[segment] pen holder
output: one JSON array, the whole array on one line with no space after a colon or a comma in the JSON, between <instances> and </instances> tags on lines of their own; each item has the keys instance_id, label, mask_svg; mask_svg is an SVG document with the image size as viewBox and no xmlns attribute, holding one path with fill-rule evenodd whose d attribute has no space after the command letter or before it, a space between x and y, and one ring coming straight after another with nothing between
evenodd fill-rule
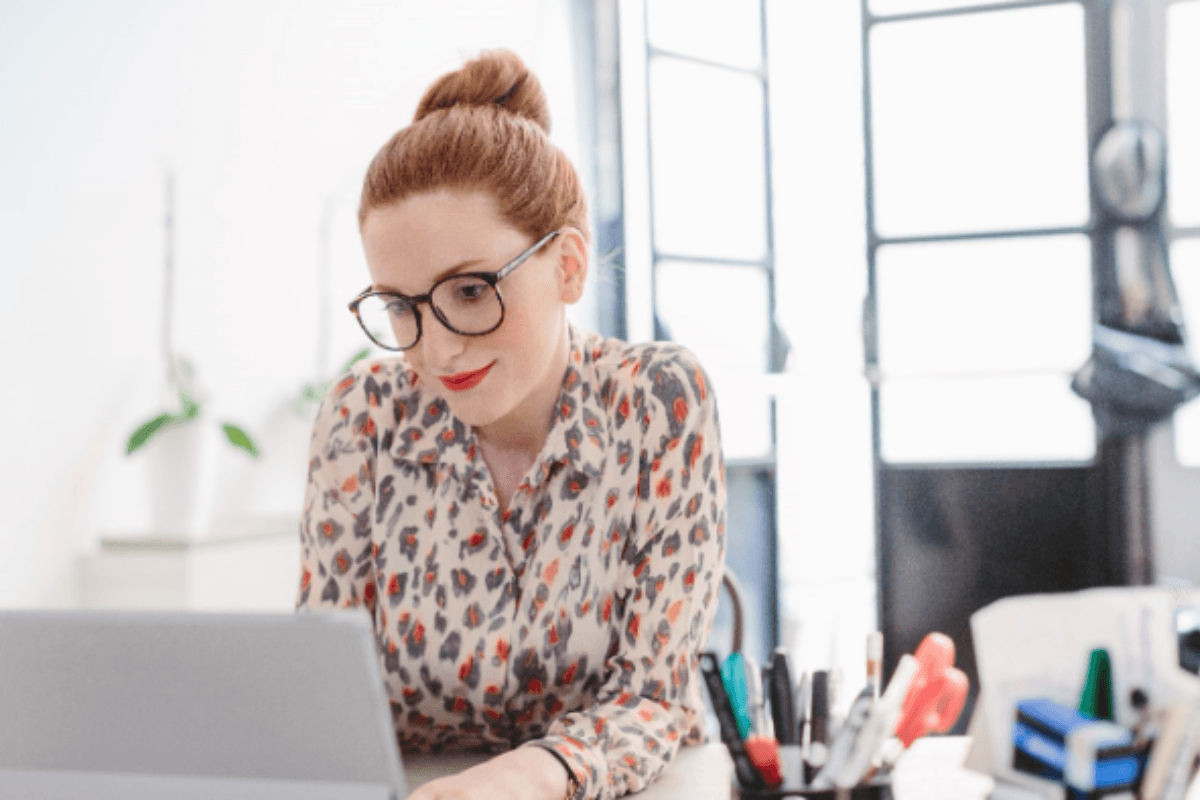
<instances>
[{"instance_id":1,"label":"pen holder","mask_svg":"<svg viewBox=\"0 0 1200 800\"><path fill-rule=\"evenodd\" d=\"M774 789L745 788L734 781L734 793L743 800L785 800L785 798L803 798L807 800L893 800L891 777L883 777L846 790L831 788L793 787L778 787Z\"/></svg>"},{"instance_id":2,"label":"pen holder","mask_svg":"<svg viewBox=\"0 0 1200 800\"><path fill-rule=\"evenodd\" d=\"M783 785L770 789L742 785L738 776L753 773L754 767L749 766L741 739L738 735L728 697L723 687L716 655L710 651L700 655L700 670L709 692L713 710L722 729L722 737L735 763L733 786L733 795L744 800L785 800L789 798L800 798L806 800L893 800L891 776L887 774L850 789L820 788L800 785L802 768L797 751L794 758L781 758L781 773L786 780ZM740 585L732 573L727 570L723 577L723 585L730 597L734 619L732 652L739 652L742 646L743 608Z\"/></svg>"}]
</instances>

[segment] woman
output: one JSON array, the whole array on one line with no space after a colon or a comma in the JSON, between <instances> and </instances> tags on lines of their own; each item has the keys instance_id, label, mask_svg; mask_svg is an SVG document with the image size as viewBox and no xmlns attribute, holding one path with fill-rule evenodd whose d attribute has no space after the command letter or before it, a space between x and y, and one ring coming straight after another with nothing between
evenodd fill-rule
<instances>
[{"instance_id":1,"label":"woman","mask_svg":"<svg viewBox=\"0 0 1200 800\"><path fill-rule=\"evenodd\" d=\"M433 83L412 121L380 150L365 178L358 218L372 285L350 305L371 338L402 355L359 364L329 392L315 424L302 529L302 574L297 607L364 607L372 615L400 746L405 750L481 749L499 754L473 769L423 785L413 798L612 798L644 788L659 775L681 744L703 740L703 709L697 660L710 628L723 569L725 492L716 407L704 373L687 350L668 344L633 345L577 331L565 321L565 306L580 299L588 268L587 207L573 166L547 138L550 124L541 85L514 54L490 51Z\"/></svg>"}]
</instances>

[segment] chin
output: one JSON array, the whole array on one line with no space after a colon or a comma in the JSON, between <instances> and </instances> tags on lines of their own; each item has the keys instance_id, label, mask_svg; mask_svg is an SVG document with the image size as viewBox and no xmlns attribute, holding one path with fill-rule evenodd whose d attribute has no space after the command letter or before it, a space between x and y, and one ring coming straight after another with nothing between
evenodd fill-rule
<instances>
[{"instance_id":1,"label":"chin","mask_svg":"<svg viewBox=\"0 0 1200 800\"><path fill-rule=\"evenodd\" d=\"M502 418L510 409L498 393L481 391L477 394L472 392L470 397L461 397L456 393L439 386L439 393L446 402L454 416L466 424L477 427L488 425Z\"/></svg>"}]
</instances>

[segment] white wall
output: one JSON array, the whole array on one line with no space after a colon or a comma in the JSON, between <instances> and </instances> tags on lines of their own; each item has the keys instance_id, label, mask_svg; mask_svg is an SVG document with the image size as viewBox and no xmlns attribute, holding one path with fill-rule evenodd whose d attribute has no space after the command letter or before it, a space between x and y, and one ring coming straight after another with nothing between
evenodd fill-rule
<instances>
[{"instance_id":1,"label":"white wall","mask_svg":"<svg viewBox=\"0 0 1200 800\"><path fill-rule=\"evenodd\" d=\"M260 437L265 459L255 464L228 447L214 446L208 466L211 520L295 515L303 490L307 422L289 410L303 383L325 376L361 344L344 303L367 283L354 221L359 182L366 163L386 138L409 120L418 97L431 80L484 47L511 47L538 73L549 95L557 142L573 157L577 156L572 62L565 0L454 0L450 2L220 0L216 2L11 0L0 6L0 367L3 458L0 462L0 607L73 605L77 600L77 559L103 537L149 531L144 457L122 455L128 433L167 404L160 342L165 174L173 172L176 184L176 350L195 364L212 417L237 419ZM328 213L331 272L327 297L318 292L320 228ZM323 302L332 320L323 366L318 333Z\"/></svg>"}]
</instances>

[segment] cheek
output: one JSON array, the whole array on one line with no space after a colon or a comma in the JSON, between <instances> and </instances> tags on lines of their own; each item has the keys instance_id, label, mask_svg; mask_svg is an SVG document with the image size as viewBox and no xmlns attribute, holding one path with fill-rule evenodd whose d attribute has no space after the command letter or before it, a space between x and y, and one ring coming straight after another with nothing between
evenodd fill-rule
<instances>
[{"instance_id":1,"label":"cheek","mask_svg":"<svg viewBox=\"0 0 1200 800\"><path fill-rule=\"evenodd\" d=\"M520 309L507 316L505 322L497 332L502 335L497 344L514 364L515 370L525 373L539 361L545 345L546 336L544 326L537 317L531 318L528 309Z\"/></svg>"},{"instance_id":2,"label":"cheek","mask_svg":"<svg viewBox=\"0 0 1200 800\"><path fill-rule=\"evenodd\" d=\"M515 302L506 309L506 320L501 329L511 326L513 339L523 342L525 347L535 351L551 339L562 313L562 304L553 293L554 289L549 280L531 283L522 294L519 302Z\"/></svg>"},{"instance_id":3,"label":"cheek","mask_svg":"<svg viewBox=\"0 0 1200 800\"><path fill-rule=\"evenodd\" d=\"M404 360L420 377L423 382L429 383L433 381L433 376L426 370L424 362L419 355L420 345L405 352L402 356Z\"/></svg>"}]
</instances>

